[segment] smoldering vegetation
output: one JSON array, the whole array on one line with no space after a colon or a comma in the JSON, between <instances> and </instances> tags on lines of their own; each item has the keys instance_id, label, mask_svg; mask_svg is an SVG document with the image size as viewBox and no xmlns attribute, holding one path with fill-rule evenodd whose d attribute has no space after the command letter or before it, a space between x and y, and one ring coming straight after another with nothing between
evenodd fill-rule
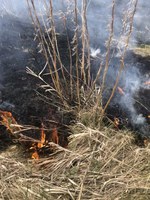
<instances>
[{"instance_id":1,"label":"smoldering vegetation","mask_svg":"<svg viewBox=\"0 0 150 200\"><path fill-rule=\"evenodd\" d=\"M112 0L84 0L29 0L30 4L34 1L37 15L33 15L35 21L31 20L29 14L35 14L27 9L26 0L0 0L0 118L0 199L64 199L68 200L81 199L109 200L116 199L150 199L150 181L149 177L150 165L150 133L149 128L150 92L150 75L149 70L150 62L149 29L149 1L139 0L134 17L132 35L130 35L130 25L135 1L124 1L116 0L114 21L112 21ZM52 25L53 21L49 14L49 2L53 3L54 26ZM115 88L114 86L119 73L120 64L124 64L123 69ZM56 40L58 45L60 55L55 56L55 49L52 44L56 44ZM77 72L81 68L86 74L85 78L80 73L77 80ZM107 107L108 100L113 90L115 91ZM137 131L140 137L136 137L135 131L130 131L127 127ZM59 81L53 82L52 78L56 78L57 74ZM81 2L87 3L85 11ZM86 11L86 22L82 12ZM50 49L48 59L44 57ZM101 114L104 108L107 116ZM48 67L48 63L52 68L51 73ZM66 79L66 84L62 73L64 72ZM34 11L32 3L29 8ZM91 82L86 81L90 75ZM57 91L54 83L59 86ZM43 54L44 46L47 50ZM92 83L96 77L96 84ZM130 41L126 42L129 35ZM114 22L113 31L111 25ZM80 118L76 117L79 112ZM74 13L78 14L76 19ZM87 45L84 49L83 44ZM69 137L68 132L72 133ZM77 5L75 9L75 1ZM107 71L105 79L105 71Z\"/></svg>"},{"instance_id":2,"label":"smoldering vegetation","mask_svg":"<svg viewBox=\"0 0 150 200\"><path fill-rule=\"evenodd\" d=\"M1 81L0 90L1 100L0 109L11 111L21 121L27 123L34 121L33 123L41 116L41 121L46 115L46 111L49 107L46 101L43 107L42 98L36 94L38 90L40 83L37 79L26 74L26 68L27 66L36 71L40 72L45 64L45 60L43 56L39 51L38 40L34 40L36 35L28 11L26 1L22 2L14 0L10 3L6 1L2 1L1 7L2 13L0 24L1 29L0 34L0 61ZM118 88L107 109L107 114L112 120L116 117L119 118L121 126L130 126L145 136L149 136L149 113L150 109L149 94L149 85L143 84L150 79L150 74L149 68L150 60L150 56L145 57L135 54L133 49L139 45L149 45L150 39L150 29L148 21L149 17L149 4L143 0L139 0L134 18L133 30L130 41L128 50L124 62L125 66L119 81L118 86L123 90L123 94L119 94ZM87 14L87 24L90 42L91 77L96 77L101 61L105 65L105 59L107 51L107 41L109 37L110 29L108 25L111 21L112 2L108 0L101 2L97 0L88 1L86 10ZM124 48L127 35L129 28L125 26L130 18L126 17L133 11L133 6L131 1L125 2L116 1L114 20L114 26L113 39L111 44L109 66L105 82L103 94L103 105L104 107L112 91L119 71L121 56ZM54 1L53 6L56 30L59 36L58 41L62 62L67 69L69 65L68 46L66 37L68 33L70 42L72 41L75 28L74 22L72 18L72 14L75 4L71 1ZM37 12L41 21L41 27L43 27L41 14L45 20L47 13L44 5L39 0L36 6ZM77 1L78 9L78 22L80 27L82 20L81 16L82 6L80 1ZM65 16L67 32L64 28L62 21L63 16ZM97 82L98 88L101 84L102 74ZM80 31L79 27L79 40L81 43ZM73 57L73 66L75 69L75 61Z\"/></svg>"}]
</instances>

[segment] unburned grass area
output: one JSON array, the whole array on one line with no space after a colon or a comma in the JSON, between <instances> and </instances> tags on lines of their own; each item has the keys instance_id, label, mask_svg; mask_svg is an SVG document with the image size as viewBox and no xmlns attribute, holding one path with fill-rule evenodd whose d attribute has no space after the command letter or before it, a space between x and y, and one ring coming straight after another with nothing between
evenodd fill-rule
<instances>
[{"instance_id":1,"label":"unburned grass area","mask_svg":"<svg viewBox=\"0 0 150 200\"><path fill-rule=\"evenodd\" d=\"M14 145L10 146L6 151L1 152L0 157L0 191L1 189L0 198L3 199L61 199L67 200L74 199L87 199L96 200L104 199L109 200L120 199L124 200L131 199L137 199L144 200L150 198L150 146L148 143L147 147L140 147L135 144L135 139L132 133L127 130L121 131L116 131L111 128L102 128L101 131L89 128L80 123L71 127L73 133L69 139L69 144L67 148L60 147L59 145L52 143L55 149L55 150L49 157L36 160L27 159L24 155L24 150L20 146Z\"/></svg>"}]
</instances>

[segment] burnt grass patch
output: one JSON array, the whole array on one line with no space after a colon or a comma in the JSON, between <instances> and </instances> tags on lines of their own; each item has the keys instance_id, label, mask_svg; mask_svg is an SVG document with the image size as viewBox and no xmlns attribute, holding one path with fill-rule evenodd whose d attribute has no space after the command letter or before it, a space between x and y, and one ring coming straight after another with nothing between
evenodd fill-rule
<instances>
[{"instance_id":1,"label":"burnt grass patch","mask_svg":"<svg viewBox=\"0 0 150 200\"><path fill-rule=\"evenodd\" d=\"M60 112L59 108L51 105L55 103L56 99L52 98L53 103L49 101L50 97L43 97L47 95L41 92L40 86L41 82L36 78L27 74L26 69L27 66L36 71L40 71L43 67L45 62L44 57L38 51L38 43L34 40L35 34L33 26L29 23L23 22L16 18L5 16L1 20L3 29L0 33L1 42L0 47L0 110L11 112L19 124L28 124L40 127L43 122L47 128L53 128L59 126L58 131L60 135L60 144L63 146L67 145L67 140L69 133L67 126L75 120L75 116L71 113ZM115 102L115 104L111 103L107 110L107 116L113 121L116 116L120 121L119 128L128 127L135 130L142 135L142 131L141 127L134 127L130 121L130 116L127 110L123 109L120 104ZM149 89L142 89L135 95L136 100L135 107L138 113L141 113L147 120L147 136L149 136L149 118L148 118L150 106L149 95ZM127 62L138 63L139 70L145 75L149 73L150 58L148 57L144 58L136 55L132 52L128 52L127 58L128 56ZM66 37L64 36L58 36L58 44L61 57L67 67L68 65L67 60L69 60ZM0 141L2 142L4 139L3 131L4 127L0 127ZM116 93L114 98L120 99L118 92ZM7 138L6 136L5 141L10 140ZM95 69L92 73L96 73ZM30 133L26 135L31 135L31 131ZM113 88L112 84L111 88Z\"/></svg>"}]
</instances>

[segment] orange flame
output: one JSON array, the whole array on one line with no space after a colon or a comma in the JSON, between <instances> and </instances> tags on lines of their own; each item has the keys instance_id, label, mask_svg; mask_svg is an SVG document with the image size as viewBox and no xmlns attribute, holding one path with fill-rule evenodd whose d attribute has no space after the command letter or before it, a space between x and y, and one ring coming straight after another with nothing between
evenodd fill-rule
<instances>
[{"instance_id":1,"label":"orange flame","mask_svg":"<svg viewBox=\"0 0 150 200\"><path fill-rule=\"evenodd\" d=\"M41 136L40 143L39 141L35 147L34 145L33 149L35 149L35 152L32 154L31 158L33 159L37 159L38 160L40 158L38 152L37 151L37 147L39 149L43 147L45 144L46 135L43 128L41 130Z\"/></svg>"},{"instance_id":2,"label":"orange flame","mask_svg":"<svg viewBox=\"0 0 150 200\"><path fill-rule=\"evenodd\" d=\"M41 139L39 143L35 146L32 148L36 150L35 151L32 155L31 158L33 159L37 159L38 160L40 158L38 153L37 150L45 146L46 140L46 135L43 128L41 130ZM51 141L57 144L59 144L59 141L58 132L56 128L53 128L53 130L51 136Z\"/></svg>"},{"instance_id":3,"label":"orange flame","mask_svg":"<svg viewBox=\"0 0 150 200\"><path fill-rule=\"evenodd\" d=\"M41 132L41 139L39 143L35 146L32 148L36 150L35 151L32 155L31 158L33 159L37 159L37 161L40 157L37 151L39 149L45 146L46 140L46 135L42 127ZM57 144L59 144L59 140L58 133L56 128L54 128L51 135L51 141Z\"/></svg>"},{"instance_id":4,"label":"orange flame","mask_svg":"<svg viewBox=\"0 0 150 200\"><path fill-rule=\"evenodd\" d=\"M118 89L118 91L121 95L125 95L125 93L121 87L116 88Z\"/></svg>"},{"instance_id":5,"label":"orange flame","mask_svg":"<svg viewBox=\"0 0 150 200\"><path fill-rule=\"evenodd\" d=\"M36 150L32 155L32 157L30 158L34 159L39 160L39 156Z\"/></svg>"},{"instance_id":6,"label":"orange flame","mask_svg":"<svg viewBox=\"0 0 150 200\"><path fill-rule=\"evenodd\" d=\"M20 129L18 126L14 127L16 126L12 126L12 124L15 125L17 125L17 123L13 116L12 117L12 113L5 111L0 111L0 115L1 119L0 124L6 127L7 129L8 130L12 133L16 132L14 131L19 131Z\"/></svg>"},{"instance_id":7,"label":"orange flame","mask_svg":"<svg viewBox=\"0 0 150 200\"><path fill-rule=\"evenodd\" d=\"M41 134L41 140L37 145L38 148L42 148L44 146L46 135L44 132L43 128L42 127Z\"/></svg>"}]
</instances>

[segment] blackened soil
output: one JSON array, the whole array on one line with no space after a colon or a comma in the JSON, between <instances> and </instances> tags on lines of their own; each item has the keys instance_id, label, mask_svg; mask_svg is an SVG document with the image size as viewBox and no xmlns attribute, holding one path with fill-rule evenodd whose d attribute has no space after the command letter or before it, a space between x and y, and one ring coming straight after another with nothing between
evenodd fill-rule
<instances>
[{"instance_id":1,"label":"blackened soil","mask_svg":"<svg viewBox=\"0 0 150 200\"><path fill-rule=\"evenodd\" d=\"M41 83L38 79L26 73L26 66L30 67L30 68L36 72L38 72L42 69L45 64L45 61L43 57L38 51L37 44L34 40L34 30L32 24L23 22L16 18L8 16L3 16L0 20L1 29L0 34L0 110L10 111L19 123L24 124L28 124L40 127L43 122L45 122L47 127L53 128L57 126L57 124L67 124L73 119L72 115L68 116L64 116L64 114L60 114L57 108L51 106L51 102L48 101L39 95L38 96L39 87ZM108 115L112 120L117 117L121 120L121 126L129 126L133 128L137 129L141 131L141 127L133 127L130 122L130 116L127 110L123 109L118 102L120 97L116 92L115 97L118 101L114 101L110 105L107 111ZM145 118L150 114L149 112L150 108L150 95L149 90L143 90L142 87L138 94L135 94L135 98L137 99L137 103L134 105L136 108L138 113L142 113ZM127 58L128 56L127 62L135 63L139 63L138 67L142 74L149 74L150 58L143 58L139 56L134 55L133 52L128 52ZM58 44L63 56L64 64L65 66L69 66L69 59L68 50L66 50L67 43L66 36L65 39L61 38ZM65 126L60 128L61 135L63 135L62 140L67 141L67 135L66 131ZM55 121L56 124L47 122L48 120ZM94 63L94 68L96 64L99 66L99 63ZM94 69L92 73L97 73ZM149 120L147 117L147 122L149 125Z\"/></svg>"},{"instance_id":2,"label":"blackened soil","mask_svg":"<svg viewBox=\"0 0 150 200\"><path fill-rule=\"evenodd\" d=\"M65 119L65 122L64 121L64 116L59 113L57 108L51 106L51 102L40 95L39 94L41 82L36 78L26 73L26 68L27 66L35 72L39 72L45 66L45 61L42 55L38 53L39 49L37 48L38 44L34 40L35 35L34 29L32 24L20 21L19 19L12 16L3 16L3 18L0 18L0 26L2 27L0 33L0 110L12 112L13 116L19 124L33 125L39 127L44 123L45 128L51 128L58 127L61 140L60 139L60 144L66 146L68 132L65 126L61 126L63 123L68 123L69 120ZM0 142L5 139L7 140L9 139L5 134L5 138L3 132L4 127L0 127ZM35 134L34 131L30 132L26 134L34 138ZM49 120L57 122L53 123L49 122ZM40 137L40 133L39 131L38 137Z\"/></svg>"},{"instance_id":3,"label":"blackened soil","mask_svg":"<svg viewBox=\"0 0 150 200\"><path fill-rule=\"evenodd\" d=\"M116 117L120 120L120 124L119 127L128 127L136 131L140 135L140 139L142 137L150 137L150 120L148 116L149 116L150 112L150 86L144 87L143 86L145 81L149 80L150 76L150 57L143 57L139 55L135 55L133 51L128 51L125 60L125 65L126 63L128 73L130 73L130 82L132 78L133 75L133 80L136 81L134 77L134 70L136 74L136 72L133 68L135 69L135 65L139 73L139 76L141 80L141 87L134 93L130 92L130 84L128 88L129 100L129 101L124 101L124 106L120 106L120 102L122 101L123 95L119 94L118 90L116 90L114 97L107 110L107 114L113 121L115 116ZM142 123L136 124L132 122L134 117L133 116L131 110L130 100L134 102L133 105L136 111L136 115L140 115L144 117L145 118L145 122L143 125ZM124 90L125 86L123 80L121 79L119 83L119 86Z\"/></svg>"}]
</instances>

